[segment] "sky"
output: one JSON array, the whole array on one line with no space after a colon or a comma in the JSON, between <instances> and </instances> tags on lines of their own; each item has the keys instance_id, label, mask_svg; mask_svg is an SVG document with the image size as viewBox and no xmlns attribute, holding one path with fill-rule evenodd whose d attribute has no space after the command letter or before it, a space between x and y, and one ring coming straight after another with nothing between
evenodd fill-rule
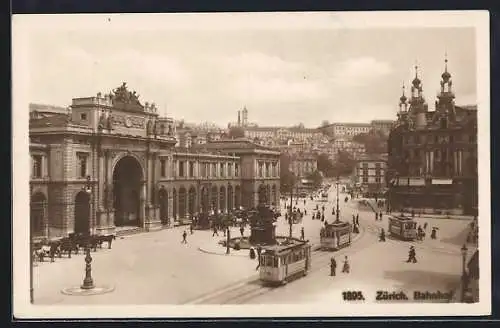
<instances>
[{"instance_id":1,"label":"sky","mask_svg":"<svg viewBox=\"0 0 500 328\"><path fill-rule=\"evenodd\" d=\"M142 102L154 102L159 109L159 113L190 122L212 122L222 126L237 120L237 111L247 107L250 121L262 126L274 125L287 126L302 123L308 127L318 127L324 119L333 122L368 122L373 119L395 119L403 81L408 87L415 74L415 63L419 66L419 76L423 83L424 94L432 111L443 69L446 54L458 105L476 104L476 49L475 29L467 27L330 28L326 26L303 28L289 23L289 28L258 27L233 28L236 22L231 19L226 28L210 29L195 27L147 29L130 23L127 29L77 27L66 24L51 28L33 28L29 36L29 52L27 56L29 71L29 101L35 103L69 106L72 98L94 96L99 92L106 93L126 82L129 88L137 92ZM219 24L224 26L224 19L219 18Z\"/></svg>"}]
</instances>

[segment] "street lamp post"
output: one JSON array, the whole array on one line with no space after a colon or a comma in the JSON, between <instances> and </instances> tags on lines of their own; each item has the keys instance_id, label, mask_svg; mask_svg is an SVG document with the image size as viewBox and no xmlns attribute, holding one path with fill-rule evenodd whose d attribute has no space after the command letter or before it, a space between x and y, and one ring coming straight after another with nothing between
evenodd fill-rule
<instances>
[{"instance_id":1,"label":"street lamp post","mask_svg":"<svg viewBox=\"0 0 500 328\"><path fill-rule=\"evenodd\" d=\"M337 224L340 220L339 211L339 177L337 177L336 186L337 192L336 209L336 222Z\"/></svg>"},{"instance_id":2,"label":"street lamp post","mask_svg":"<svg viewBox=\"0 0 500 328\"><path fill-rule=\"evenodd\" d=\"M92 276L92 269L91 265L92 259L90 252L90 239L91 235L89 230L89 238L86 243L85 270L85 277L82 285L81 286L82 289L86 289L86 290L95 288L95 287ZM90 176L87 176L87 183L85 187L85 192L90 196L92 189L90 181ZM90 207L90 202L89 205Z\"/></svg>"},{"instance_id":3,"label":"street lamp post","mask_svg":"<svg viewBox=\"0 0 500 328\"><path fill-rule=\"evenodd\" d=\"M466 266L466 262L467 252L468 250L465 244L464 244L461 249L462 257L462 282L461 297L461 301L464 302L465 300L465 296L467 288L467 279Z\"/></svg>"},{"instance_id":4,"label":"street lamp post","mask_svg":"<svg viewBox=\"0 0 500 328\"><path fill-rule=\"evenodd\" d=\"M228 225L227 230L227 232L226 237L227 235L226 248L226 254L229 255L230 253L230 229Z\"/></svg>"}]
</instances>

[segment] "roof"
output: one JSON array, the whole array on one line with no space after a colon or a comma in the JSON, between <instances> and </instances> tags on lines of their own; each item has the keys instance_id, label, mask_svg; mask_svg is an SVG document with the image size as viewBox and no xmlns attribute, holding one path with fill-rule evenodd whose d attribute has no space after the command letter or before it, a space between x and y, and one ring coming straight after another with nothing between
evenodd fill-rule
<instances>
[{"instance_id":1,"label":"roof","mask_svg":"<svg viewBox=\"0 0 500 328\"><path fill-rule=\"evenodd\" d=\"M60 127L66 126L71 122L71 118L69 115L65 114L56 114L51 116L35 119L31 119L29 123L30 128L31 127L46 127L51 126L51 127L55 126Z\"/></svg>"},{"instance_id":2,"label":"roof","mask_svg":"<svg viewBox=\"0 0 500 328\"><path fill-rule=\"evenodd\" d=\"M42 112L46 112L57 113L66 114L68 111L68 109L64 107L42 104L31 103L30 102L29 107L30 112L35 111Z\"/></svg>"},{"instance_id":3,"label":"roof","mask_svg":"<svg viewBox=\"0 0 500 328\"><path fill-rule=\"evenodd\" d=\"M387 161L388 159L388 155L386 154L362 154L357 160L358 162L369 161L378 161L376 162L383 161Z\"/></svg>"},{"instance_id":4,"label":"roof","mask_svg":"<svg viewBox=\"0 0 500 328\"><path fill-rule=\"evenodd\" d=\"M273 254L286 252L303 246L309 243L309 241L307 240L301 240L296 238L282 237L277 237L276 239L277 243L275 245L271 245L262 247L262 248L264 252L262 253L268 253Z\"/></svg>"},{"instance_id":5,"label":"roof","mask_svg":"<svg viewBox=\"0 0 500 328\"><path fill-rule=\"evenodd\" d=\"M269 147L260 145L253 142L245 138L237 138L235 139L230 139L211 141L205 144L201 145L196 145L196 148L202 148L214 150L216 149L221 150L232 150L230 151L239 150L246 150L251 149L260 150L277 151L273 148Z\"/></svg>"},{"instance_id":6,"label":"roof","mask_svg":"<svg viewBox=\"0 0 500 328\"><path fill-rule=\"evenodd\" d=\"M415 220L410 217L404 216L390 216L389 219L390 219L406 222L411 222Z\"/></svg>"}]
</instances>

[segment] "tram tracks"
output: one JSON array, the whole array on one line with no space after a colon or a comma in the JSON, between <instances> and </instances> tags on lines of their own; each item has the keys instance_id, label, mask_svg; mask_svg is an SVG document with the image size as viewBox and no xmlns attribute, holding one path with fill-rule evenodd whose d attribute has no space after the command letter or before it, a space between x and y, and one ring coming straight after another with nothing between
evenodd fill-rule
<instances>
[{"instance_id":1,"label":"tram tracks","mask_svg":"<svg viewBox=\"0 0 500 328\"><path fill-rule=\"evenodd\" d=\"M278 289L285 286L272 287L261 283L258 273L245 281L240 283L236 283L230 287L213 292L205 295L189 302L186 304L243 304L248 301L257 297ZM361 229L359 237L353 242L352 246L333 252L324 251L318 249L311 252L311 267L307 274L312 274L321 270L329 265L329 259L333 256L338 256L346 254L353 254L358 252L373 244L373 240L367 237L365 230Z\"/></svg>"}]
</instances>

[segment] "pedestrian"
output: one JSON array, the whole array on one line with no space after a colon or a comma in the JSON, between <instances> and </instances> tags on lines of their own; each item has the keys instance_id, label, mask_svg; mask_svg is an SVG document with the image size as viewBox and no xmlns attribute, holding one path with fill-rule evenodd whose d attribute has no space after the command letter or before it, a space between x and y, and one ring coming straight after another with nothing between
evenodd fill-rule
<instances>
[{"instance_id":1,"label":"pedestrian","mask_svg":"<svg viewBox=\"0 0 500 328\"><path fill-rule=\"evenodd\" d=\"M258 264L256 268L256 270L258 270L261 264L261 252L262 250L260 246L257 246L257 252Z\"/></svg>"},{"instance_id":2,"label":"pedestrian","mask_svg":"<svg viewBox=\"0 0 500 328\"><path fill-rule=\"evenodd\" d=\"M305 240L305 234L304 227L302 227L301 230L301 240Z\"/></svg>"},{"instance_id":3,"label":"pedestrian","mask_svg":"<svg viewBox=\"0 0 500 328\"><path fill-rule=\"evenodd\" d=\"M325 214L323 213L322 212L321 217L322 221L326 220L325 219Z\"/></svg>"},{"instance_id":4,"label":"pedestrian","mask_svg":"<svg viewBox=\"0 0 500 328\"><path fill-rule=\"evenodd\" d=\"M333 257L331 258L330 267L330 275L332 276L336 276L336 268L337 264L335 258Z\"/></svg>"},{"instance_id":5,"label":"pedestrian","mask_svg":"<svg viewBox=\"0 0 500 328\"><path fill-rule=\"evenodd\" d=\"M242 238L244 235L244 229L243 224L240 228L240 233Z\"/></svg>"},{"instance_id":6,"label":"pedestrian","mask_svg":"<svg viewBox=\"0 0 500 328\"><path fill-rule=\"evenodd\" d=\"M359 226L359 214L356 214L356 221Z\"/></svg>"},{"instance_id":7,"label":"pedestrian","mask_svg":"<svg viewBox=\"0 0 500 328\"><path fill-rule=\"evenodd\" d=\"M380 211L379 216L380 221L382 221L383 214L382 211Z\"/></svg>"},{"instance_id":8,"label":"pedestrian","mask_svg":"<svg viewBox=\"0 0 500 328\"><path fill-rule=\"evenodd\" d=\"M325 210L325 206L323 204L322 209L323 213Z\"/></svg>"},{"instance_id":9,"label":"pedestrian","mask_svg":"<svg viewBox=\"0 0 500 328\"><path fill-rule=\"evenodd\" d=\"M306 200L305 198L303 202L304 206L306 205Z\"/></svg>"},{"instance_id":10,"label":"pedestrian","mask_svg":"<svg viewBox=\"0 0 500 328\"><path fill-rule=\"evenodd\" d=\"M410 246L410 248L407 263L413 262L411 263L417 263L416 254L416 252L414 246Z\"/></svg>"},{"instance_id":11,"label":"pedestrian","mask_svg":"<svg viewBox=\"0 0 500 328\"><path fill-rule=\"evenodd\" d=\"M437 237L437 228L435 227L433 227L431 233L431 239L436 239Z\"/></svg>"},{"instance_id":12,"label":"pedestrian","mask_svg":"<svg viewBox=\"0 0 500 328\"><path fill-rule=\"evenodd\" d=\"M427 227L428 225L426 221L424 224L424 228L423 226L424 230L427 230Z\"/></svg>"},{"instance_id":13,"label":"pedestrian","mask_svg":"<svg viewBox=\"0 0 500 328\"><path fill-rule=\"evenodd\" d=\"M212 237L216 235L219 236L217 227L214 223L213 229L213 233Z\"/></svg>"},{"instance_id":14,"label":"pedestrian","mask_svg":"<svg viewBox=\"0 0 500 328\"><path fill-rule=\"evenodd\" d=\"M378 214L376 211L375 216L375 220L378 221Z\"/></svg>"},{"instance_id":15,"label":"pedestrian","mask_svg":"<svg viewBox=\"0 0 500 328\"><path fill-rule=\"evenodd\" d=\"M350 273L350 265L348 261L348 257L346 255L345 258L343 266L342 273Z\"/></svg>"},{"instance_id":16,"label":"pedestrian","mask_svg":"<svg viewBox=\"0 0 500 328\"><path fill-rule=\"evenodd\" d=\"M187 236L187 233L185 229L182 235L183 239L181 243L187 244L187 238L186 240Z\"/></svg>"},{"instance_id":17,"label":"pedestrian","mask_svg":"<svg viewBox=\"0 0 500 328\"><path fill-rule=\"evenodd\" d=\"M382 227L380 235L380 239L379 241L381 242L385 242L386 240L385 235L385 231Z\"/></svg>"},{"instance_id":18,"label":"pedestrian","mask_svg":"<svg viewBox=\"0 0 500 328\"><path fill-rule=\"evenodd\" d=\"M192 236L193 232L193 223L191 223L190 226L190 233Z\"/></svg>"},{"instance_id":19,"label":"pedestrian","mask_svg":"<svg viewBox=\"0 0 500 328\"><path fill-rule=\"evenodd\" d=\"M315 220L316 218L314 213L312 213L312 220Z\"/></svg>"}]
</instances>

